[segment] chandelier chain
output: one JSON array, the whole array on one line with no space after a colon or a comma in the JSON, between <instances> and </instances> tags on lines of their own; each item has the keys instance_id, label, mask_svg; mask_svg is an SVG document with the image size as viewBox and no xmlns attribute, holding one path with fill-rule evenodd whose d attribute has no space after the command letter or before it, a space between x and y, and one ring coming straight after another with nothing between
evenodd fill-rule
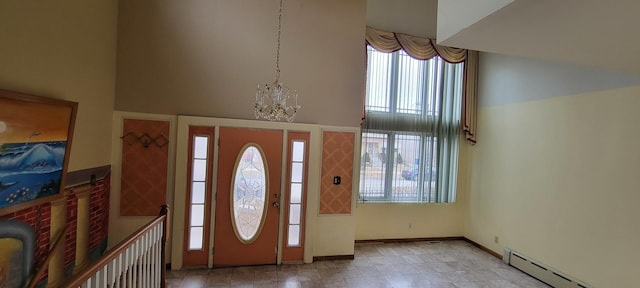
<instances>
[{"instance_id":1,"label":"chandelier chain","mask_svg":"<svg viewBox=\"0 0 640 288\"><path fill-rule=\"evenodd\" d=\"M283 4L283 0L280 0L279 12L278 21L277 42L276 66L276 82L280 81L279 80L280 74L280 70L279 61L280 57L281 37L281 28Z\"/></svg>"}]
</instances>

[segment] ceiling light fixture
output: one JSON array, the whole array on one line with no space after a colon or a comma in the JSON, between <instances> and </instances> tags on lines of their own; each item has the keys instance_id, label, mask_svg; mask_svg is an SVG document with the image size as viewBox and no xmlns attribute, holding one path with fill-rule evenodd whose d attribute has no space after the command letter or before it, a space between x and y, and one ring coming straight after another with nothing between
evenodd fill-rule
<instances>
[{"instance_id":1,"label":"ceiling light fixture","mask_svg":"<svg viewBox=\"0 0 640 288\"><path fill-rule=\"evenodd\" d=\"M280 82L280 68L279 63L280 57L281 35L281 24L283 5L283 0L280 0L279 14L278 19L276 65L276 77L274 82L257 86L256 98L254 107L256 119L262 119L270 121L283 121L292 122L296 116L297 110L302 107L298 104L298 94L296 90L292 90ZM294 104L287 103L290 98L293 98Z\"/></svg>"}]
</instances>

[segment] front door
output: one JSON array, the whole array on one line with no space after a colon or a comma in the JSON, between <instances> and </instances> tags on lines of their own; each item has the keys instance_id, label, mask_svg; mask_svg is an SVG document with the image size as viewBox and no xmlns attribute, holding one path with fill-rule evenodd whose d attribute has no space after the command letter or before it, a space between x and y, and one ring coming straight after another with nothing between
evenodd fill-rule
<instances>
[{"instance_id":1,"label":"front door","mask_svg":"<svg viewBox=\"0 0 640 288\"><path fill-rule=\"evenodd\" d=\"M213 266L231 266L269 264L276 264L277 255L279 206L281 186L281 166L283 138L283 132L278 130L220 127L220 135L215 216Z\"/></svg>"}]
</instances>

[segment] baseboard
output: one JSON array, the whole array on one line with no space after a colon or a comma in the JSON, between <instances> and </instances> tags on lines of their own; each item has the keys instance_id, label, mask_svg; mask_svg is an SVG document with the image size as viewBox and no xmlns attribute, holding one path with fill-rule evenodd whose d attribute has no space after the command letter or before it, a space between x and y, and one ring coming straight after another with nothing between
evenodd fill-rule
<instances>
[{"instance_id":1,"label":"baseboard","mask_svg":"<svg viewBox=\"0 0 640 288\"><path fill-rule=\"evenodd\" d=\"M497 258L501 260L503 259L503 256L500 254L478 243L465 237L463 237L465 241L478 248Z\"/></svg>"},{"instance_id":2,"label":"baseboard","mask_svg":"<svg viewBox=\"0 0 640 288\"><path fill-rule=\"evenodd\" d=\"M396 243L419 242L442 241L465 240L466 238L459 236L454 236L452 237L436 237L414 238L403 238L381 239L375 239L359 240L355 240L355 243L365 244L372 243Z\"/></svg>"},{"instance_id":3,"label":"baseboard","mask_svg":"<svg viewBox=\"0 0 640 288\"><path fill-rule=\"evenodd\" d=\"M353 260L355 259L354 255L335 255L331 256L314 256L313 259L314 263L316 261L325 261L344 260Z\"/></svg>"}]
</instances>

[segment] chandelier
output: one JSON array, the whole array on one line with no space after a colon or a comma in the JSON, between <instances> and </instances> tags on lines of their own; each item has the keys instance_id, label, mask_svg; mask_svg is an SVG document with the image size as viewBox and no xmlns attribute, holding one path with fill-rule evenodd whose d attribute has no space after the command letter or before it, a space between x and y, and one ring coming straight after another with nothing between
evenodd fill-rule
<instances>
[{"instance_id":1,"label":"chandelier","mask_svg":"<svg viewBox=\"0 0 640 288\"><path fill-rule=\"evenodd\" d=\"M301 106L298 105L298 94L296 90L292 90L280 82L280 68L279 64L281 39L281 20L282 16L283 0L280 0L278 23L276 65L276 77L274 82L257 86L256 98L254 108L256 119L262 119L270 121L281 121L286 120L288 123L293 121L298 110ZM290 99L295 102L292 104L287 103Z\"/></svg>"}]
</instances>

